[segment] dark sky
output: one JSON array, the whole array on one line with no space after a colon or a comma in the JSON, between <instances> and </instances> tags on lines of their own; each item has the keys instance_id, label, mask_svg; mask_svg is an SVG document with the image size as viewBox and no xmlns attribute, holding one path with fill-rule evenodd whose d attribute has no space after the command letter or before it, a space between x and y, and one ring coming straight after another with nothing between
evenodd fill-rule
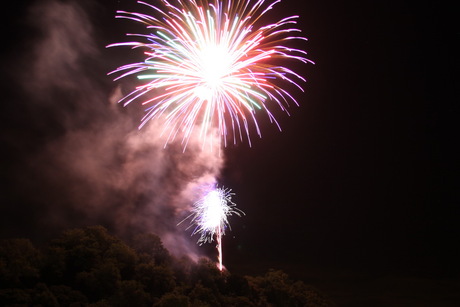
<instances>
[{"instance_id":1,"label":"dark sky","mask_svg":"<svg viewBox=\"0 0 460 307\"><path fill-rule=\"evenodd\" d=\"M315 65L300 66L297 70L308 79L304 93L293 91L301 106L290 108L291 117L280 111L276 114L284 131L279 131L260 116L263 138L254 140L252 149L244 143L224 149L219 182L236 192L234 200L247 216L231 219L232 229L224 239L224 262L229 270L240 273L262 273L269 268L278 268L319 288L344 306L454 306L459 292L459 222L457 126L458 104L460 31L451 7L436 2L380 1L303 1L283 0L273 16L300 15L299 26L309 41L304 46ZM137 217L146 213L163 233L175 232L174 215L165 204L174 199L162 192L174 192L198 171L185 167L197 164L209 170L204 157L194 158L192 153L178 154L176 149L162 150L141 145L134 150L128 147L141 142L147 133L136 129L141 112L135 104L123 109L108 102L117 85L105 73L125 63L128 53L104 49L107 44L123 40L124 32L137 30L137 25L114 20L115 9L133 9L133 1L49 1L15 2L2 21L6 34L2 39L1 140L2 144L0 233L2 237L25 236L40 241L56 235L60 229L98 223L120 232L142 231L146 221ZM153 202L160 209L145 208ZM133 175L131 169L142 170Z\"/></svg>"}]
</instances>

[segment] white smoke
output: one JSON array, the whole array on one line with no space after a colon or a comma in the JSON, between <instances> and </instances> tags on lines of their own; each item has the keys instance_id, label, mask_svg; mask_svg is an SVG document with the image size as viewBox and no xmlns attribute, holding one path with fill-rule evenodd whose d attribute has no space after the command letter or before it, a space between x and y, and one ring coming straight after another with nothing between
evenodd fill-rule
<instances>
[{"instance_id":1,"label":"white smoke","mask_svg":"<svg viewBox=\"0 0 460 307\"><path fill-rule=\"evenodd\" d=\"M41 191L34 200L41 205L40 228L65 228L96 224L102 224L121 235L137 232L153 232L159 235L168 249L174 253L195 255L195 241L177 225L199 196L200 185L215 184L223 164L223 159L218 150L202 150L202 139L192 135L185 152L179 138L165 149L165 136L161 135L163 124L159 121L152 121L139 131L136 127L141 117L134 110L140 106L133 104L125 109L115 103L123 95L121 86L107 81L106 72L101 67L115 67L121 63L99 64L110 59L94 38L94 30L90 16L81 2L50 0L36 4L30 11L34 26L41 31L31 50L34 60L24 80L33 80L25 85L32 109L39 105L48 110L54 123L49 129L56 128L57 132L44 143L37 154L30 158L26 170L30 177L24 188L32 187ZM37 125L38 120L30 125Z\"/></svg>"}]
</instances>

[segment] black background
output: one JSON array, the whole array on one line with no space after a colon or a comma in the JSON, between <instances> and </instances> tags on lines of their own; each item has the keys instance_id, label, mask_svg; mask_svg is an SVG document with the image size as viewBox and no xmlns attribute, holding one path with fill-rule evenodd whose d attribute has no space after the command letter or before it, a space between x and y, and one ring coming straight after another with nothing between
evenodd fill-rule
<instances>
[{"instance_id":1,"label":"black background","mask_svg":"<svg viewBox=\"0 0 460 307\"><path fill-rule=\"evenodd\" d=\"M296 70L307 79L304 93L294 91L300 106L290 108L291 117L281 112L276 114L283 131L279 131L260 116L263 139L254 138L252 147L242 144L229 146L224 152L226 162L219 181L236 193L234 200L247 216L231 219L232 229L224 239L225 264L230 271L243 274L260 274L271 268L281 268L294 278L300 278L317 287L342 306L453 306L458 299L459 223L457 125L460 29L453 14L454 8L439 2L379 1L301 1L285 0L274 9L274 16L300 15L299 27L310 41L304 45L315 65L302 66ZM32 192L19 187L18 176L28 176L20 165L59 131L53 114L43 114L27 106L16 78L16 70L27 70L23 56L40 34L27 20L28 8L41 2L27 1L12 4L2 21L5 35L2 39L3 76L1 101L2 167L1 237L22 236L39 237L35 228L43 213L23 196ZM93 5L83 2L96 29L94 33L101 47L121 39L125 30L114 19L115 10L130 7L133 1L106 1ZM110 89L111 81L104 73L123 63L100 58L101 82ZM38 128L33 118L38 114L46 124ZM22 140L18 146L13 140Z\"/></svg>"}]
</instances>

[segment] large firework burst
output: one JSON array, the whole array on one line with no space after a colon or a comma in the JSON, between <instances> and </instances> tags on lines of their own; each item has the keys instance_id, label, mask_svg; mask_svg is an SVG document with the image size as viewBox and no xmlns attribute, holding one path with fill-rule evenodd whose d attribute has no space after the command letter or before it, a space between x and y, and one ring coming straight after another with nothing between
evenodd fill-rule
<instances>
[{"instance_id":1,"label":"large firework burst","mask_svg":"<svg viewBox=\"0 0 460 307\"><path fill-rule=\"evenodd\" d=\"M296 34L301 31L295 27L297 16L286 17L275 23L260 26L260 18L270 11L279 0L267 3L263 0L232 1L228 0L178 0L172 1L160 0L161 5L155 5L144 2L138 2L151 9L152 15L134 12L118 11L118 18L124 18L143 23L148 30L148 34L127 34L137 38L133 41L113 44L109 46L127 46L144 49L145 58L143 61L124 65L113 71L119 75L116 79L135 74L143 83L121 100L126 105L139 98L148 108L140 127L152 118L164 117L165 123L163 132L167 135L167 143L173 141L179 134L185 148L192 133L198 133L203 140L203 146L210 140L209 135L212 128L217 128L225 145L229 139L236 142L245 138L251 143L252 128L261 137L261 132L255 116L257 110L263 110L272 122L279 126L271 110L271 105L277 105L285 112L289 101L297 103L293 96L279 85L286 81L303 90L297 82L306 80L289 68L279 65L280 60L293 60L306 63L311 61L305 58L306 52L300 49L290 48L284 45L293 40L307 40Z\"/></svg>"}]
</instances>

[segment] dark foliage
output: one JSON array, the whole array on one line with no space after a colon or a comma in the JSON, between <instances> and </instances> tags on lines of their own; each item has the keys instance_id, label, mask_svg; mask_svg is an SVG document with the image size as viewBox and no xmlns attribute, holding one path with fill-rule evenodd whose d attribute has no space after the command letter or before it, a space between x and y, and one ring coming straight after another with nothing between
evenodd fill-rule
<instances>
[{"instance_id":1,"label":"dark foliage","mask_svg":"<svg viewBox=\"0 0 460 307\"><path fill-rule=\"evenodd\" d=\"M37 249L28 239L18 239L2 240L0 247L0 306L7 306L151 306L185 306L329 306L333 305L317 291L301 282L290 280L286 274L281 271L270 270L263 276L254 277L233 275L228 272L220 272L214 264L204 258L195 263L186 258L176 259L165 249L159 237L152 234L139 235L126 243L108 233L106 229L100 226L68 230L42 250Z\"/></svg>"}]
</instances>

